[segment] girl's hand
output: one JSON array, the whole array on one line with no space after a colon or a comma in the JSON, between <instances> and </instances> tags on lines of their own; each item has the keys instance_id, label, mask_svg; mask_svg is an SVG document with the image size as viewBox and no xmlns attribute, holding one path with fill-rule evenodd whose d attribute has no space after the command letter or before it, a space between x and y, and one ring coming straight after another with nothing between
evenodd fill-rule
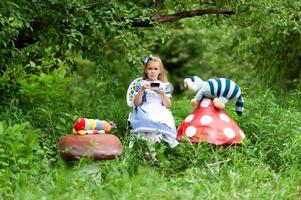
<instances>
[{"instance_id":1,"label":"girl's hand","mask_svg":"<svg viewBox=\"0 0 301 200\"><path fill-rule=\"evenodd\" d=\"M161 87L156 90L153 91L157 92L160 96L161 94L161 96L165 94L165 92L163 88Z\"/></svg>"},{"instance_id":2,"label":"girl's hand","mask_svg":"<svg viewBox=\"0 0 301 200\"><path fill-rule=\"evenodd\" d=\"M164 88L161 87L156 90L154 90L155 92L161 96L163 104L165 107L170 108L171 104L171 101L169 96L167 95L166 94Z\"/></svg>"},{"instance_id":3,"label":"girl's hand","mask_svg":"<svg viewBox=\"0 0 301 200\"><path fill-rule=\"evenodd\" d=\"M149 89L150 88L150 84L151 83L147 82L145 83L144 83L141 89L142 89L143 92L145 89Z\"/></svg>"}]
</instances>

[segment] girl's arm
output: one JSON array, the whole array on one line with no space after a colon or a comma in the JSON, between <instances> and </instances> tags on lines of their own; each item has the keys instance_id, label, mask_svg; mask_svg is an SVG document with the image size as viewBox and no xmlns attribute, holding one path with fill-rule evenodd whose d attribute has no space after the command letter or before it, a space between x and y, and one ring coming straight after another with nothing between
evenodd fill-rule
<instances>
[{"instance_id":1,"label":"girl's arm","mask_svg":"<svg viewBox=\"0 0 301 200\"><path fill-rule=\"evenodd\" d=\"M165 107L170 108L171 104L171 100L169 95L166 94L164 89L163 88L159 88L156 92L161 96L163 104Z\"/></svg>"},{"instance_id":2,"label":"girl's arm","mask_svg":"<svg viewBox=\"0 0 301 200\"><path fill-rule=\"evenodd\" d=\"M144 83L139 91L135 97L134 102L134 106L136 107L140 105L142 101L142 97L144 93L145 89L149 88L150 86L150 84L148 83Z\"/></svg>"},{"instance_id":3,"label":"girl's arm","mask_svg":"<svg viewBox=\"0 0 301 200\"><path fill-rule=\"evenodd\" d=\"M161 98L162 96L163 105L168 108L172 107L171 106L171 101L170 97L165 94L164 89L162 93L160 91Z\"/></svg>"}]
</instances>

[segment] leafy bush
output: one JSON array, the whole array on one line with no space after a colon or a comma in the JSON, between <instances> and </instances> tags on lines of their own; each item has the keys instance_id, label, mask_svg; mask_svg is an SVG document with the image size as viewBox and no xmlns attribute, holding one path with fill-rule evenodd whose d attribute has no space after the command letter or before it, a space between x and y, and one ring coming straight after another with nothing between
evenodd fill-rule
<instances>
[{"instance_id":1,"label":"leafy bush","mask_svg":"<svg viewBox=\"0 0 301 200\"><path fill-rule=\"evenodd\" d=\"M97 2L76 0L48 1L5 0L0 2L0 66L1 118L7 120L0 122L0 196L6 199L148 199L198 199L204 197L211 199L292 199L300 197L300 125L300 68L300 2L275 1L223 2L201 1L152 1L105 1ZM207 144L181 143L177 148L171 149L164 143L156 144L158 161L144 159L146 143L137 140L133 149L127 148L130 138L127 133L127 117L131 109L125 103L126 88L132 80L140 75L143 69L141 58L151 53L160 55L168 71L169 79L175 87L172 110L177 126L192 110L189 101L191 93L183 92L183 78L188 75L196 74L205 79L217 76L231 78L240 84L243 89L246 110L243 117L237 117L233 110L234 102L229 102L226 109L247 135L243 145L232 147L217 147ZM120 138L125 146L123 156L111 161L95 162L83 159L75 162L65 162L57 155L57 143L61 136L70 133L73 121L79 117L96 118L115 121L119 129L111 131ZM221 8L233 8L236 15L226 16L206 15L163 25L155 24L153 14L167 14L186 9ZM149 21L154 28L133 28L134 18ZM278 88L274 92L270 87Z\"/></svg>"},{"instance_id":2,"label":"leafy bush","mask_svg":"<svg viewBox=\"0 0 301 200\"><path fill-rule=\"evenodd\" d=\"M18 184L24 184L28 181L32 181L33 176L37 176L37 173L47 172L49 169L48 163L45 158L45 154L43 150L40 146L38 140L40 132L38 131L33 131L30 127L28 122L23 123L21 124L9 125L4 121L0 121L0 138L1 136L0 145L1 153L0 166L1 170L0 173L1 187L0 193L2 197L12 197L15 190L18 186Z\"/></svg>"}]
</instances>

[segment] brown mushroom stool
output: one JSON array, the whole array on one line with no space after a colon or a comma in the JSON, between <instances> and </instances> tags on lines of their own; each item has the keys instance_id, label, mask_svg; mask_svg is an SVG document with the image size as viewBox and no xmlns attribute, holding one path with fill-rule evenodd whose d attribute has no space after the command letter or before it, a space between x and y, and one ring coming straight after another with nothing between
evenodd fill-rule
<instances>
[{"instance_id":1,"label":"brown mushroom stool","mask_svg":"<svg viewBox=\"0 0 301 200\"><path fill-rule=\"evenodd\" d=\"M114 159L122 154L122 148L123 150L122 144L118 137L114 135L110 134L104 134L82 135L76 135L70 134L60 139L58 146L61 157L66 160L76 160L77 158L86 157L91 158L95 160L110 160Z\"/></svg>"},{"instance_id":2,"label":"brown mushroom stool","mask_svg":"<svg viewBox=\"0 0 301 200\"><path fill-rule=\"evenodd\" d=\"M223 110L216 109L211 99L204 98L199 105L191 114L190 113L180 125L178 129L177 136L178 141L185 141L185 138L188 138L192 143L196 143L207 142L211 144L218 145L228 145L241 144L246 135L243 132L233 119Z\"/></svg>"}]
</instances>

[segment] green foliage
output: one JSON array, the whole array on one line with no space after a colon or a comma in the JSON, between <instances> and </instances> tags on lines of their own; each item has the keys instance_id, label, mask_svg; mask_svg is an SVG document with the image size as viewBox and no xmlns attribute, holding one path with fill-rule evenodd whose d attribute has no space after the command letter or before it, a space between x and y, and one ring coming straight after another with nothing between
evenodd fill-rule
<instances>
[{"instance_id":1,"label":"green foliage","mask_svg":"<svg viewBox=\"0 0 301 200\"><path fill-rule=\"evenodd\" d=\"M20 86L21 88L20 93L24 98L25 99L21 102L24 103L28 106L29 103L33 105L37 105L39 102L43 102L43 101L47 104L51 103L56 101L56 99L64 99L65 95L65 92L63 87L68 83L69 79L65 77L66 75L66 71L62 65L60 68L56 69L50 74L46 74L42 72L38 75L39 76L33 74L28 77L28 79L22 80L20 80Z\"/></svg>"},{"instance_id":2,"label":"green foliage","mask_svg":"<svg viewBox=\"0 0 301 200\"><path fill-rule=\"evenodd\" d=\"M253 82L258 82L268 88L273 88L279 90L297 88L300 81L300 44L300 11L301 5L300 1L289 2L285 1L251 1L249 2L241 1L230 3L231 7L236 9L235 14L227 17L207 15L200 18L185 19L178 23L170 25L170 31L169 38L163 46L158 49L171 73L172 79L175 82L176 90L180 92L183 88L179 84L184 77L193 74L198 74L205 79L217 76L221 76L233 79L247 87ZM253 85L250 87L257 87L259 86Z\"/></svg>"},{"instance_id":3,"label":"green foliage","mask_svg":"<svg viewBox=\"0 0 301 200\"><path fill-rule=\"evenodd\" d=\"M288 1L265 1L265 3L254 1L242 5L239 10L239 14L235 16L238 22L238 26L237 35L234 41L239 52L249 51L248 57L246 60L250 61L255 68L254 68L264 79L268 84L277 88L291 88L296 86L296 82L299 82L300 74L300 68L298 67L300 63L300 46L301 42L300 37L301 30L300 21L300 11L301 5L300 1L286 2Z\"/></svg>"},{"instance_id":4,"label":"green foliage","mask_svg":"<svg viewBox=\"0 0 301 200\"><path fill-rule=\"evenodd\" d=\"M47 160L44 159L44 152L40 146L38 142L38 135L41 133L38 131L33 131L30 127L28 122L20 124L9 125L3 120L0 124L0 134L1 138L0 143L1 155L0 166L1 170L0 173L1 187L0 193L3 198L13 197L14 190L17 188L18 183L30 181L28 177L34 176L38 173L46 172L48 168Z\"/></svg>"},{"instance_id":5,"label":"green foliage","mask_svg":"<svg viewBox=\"0 0 301 200\"><path fill-rule=\"evenodd\" d=\"M241 126L245 125L247 130L249 130L249 139L257 148L258 153L261 154L264 152L265 161L275 170L283 170L290 166L300 166L301 157L294 152L300 148L300 134L299 136L300 128L298 120L300 116L300 111L296 110L296 108L281 107L276 103L277 101L274 92L268 91L260 94L260 97L250 104L250 110L246 113L252 111L252 115L247 115Z\"/></svg>"},{"instance_id":6,"label":"green foliage","mask_svg":"<svg viewBox=\"0 0 301 200\"><path fill-rule=\"evenodd\" d=\"M299 121L300 117L300 42L300 1L177 1L119 1L61 0L28 1L24 0L2 0L0 4L0 117L7 120L0 122L0 196L5 199L149 199L197 199L204 197L211 199L300 199L300 157L298 152L301 147ZM194 145L188 142L172 149L163 143L155 145L158 161L145 158L146 142L137 141L132 149L127 147L131 138L127 134L127 118L131 108L127 107L125 95L129 82L141 75L143 69L142 58L148 54L158 54L162 59L174 88L172 112L178 126L192 109L189 103L192 94L183 90L183 80L186 76L194 74L206 79L220 75L235 80L243 89L246 111L243 117L237 117L233 109L233 101L226 108L247 135L243 146L227 147L215 147L209 144ZM57 153L57 143L61 136L70 133L73 123L78 117L97 118L115 122L119 129L111 131L124 142L124 154L116 160L99 162L84 160L68 163L62 160ZM168 24L157 24L154 20L154 14L170 14L178 11L207 8L236 10L232 16L210 15L184 19ZM137 19L150 23L154 27L138 28L132 25Z\"/></svg>"}]
</instances>

